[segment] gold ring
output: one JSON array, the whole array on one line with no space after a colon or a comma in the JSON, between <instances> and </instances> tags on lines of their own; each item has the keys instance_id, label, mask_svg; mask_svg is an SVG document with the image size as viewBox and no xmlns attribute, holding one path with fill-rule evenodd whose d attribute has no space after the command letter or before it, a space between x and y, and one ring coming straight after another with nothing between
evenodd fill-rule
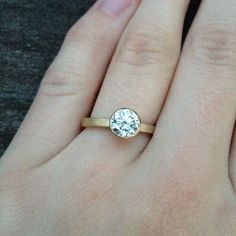
<instances>
[{"instance_id":1,"label":"gold ring","mask_svg":"<svg viewBox=\"0 0 236 236\"><path fill-rule=\"evenodd\" d=\"M84 128L93 127L97 127L110 128L113 133L120 138L125 139L131 138L134 137L141 132L142 133L150 134L152 135L154 133L155 127L154 125L146 124L142 123L140 118L138 114L134 111L125 107L114 112L110 118L111 119L97 118L84 118L82 121L82 127Z\"/></svg>"}]
</instances>

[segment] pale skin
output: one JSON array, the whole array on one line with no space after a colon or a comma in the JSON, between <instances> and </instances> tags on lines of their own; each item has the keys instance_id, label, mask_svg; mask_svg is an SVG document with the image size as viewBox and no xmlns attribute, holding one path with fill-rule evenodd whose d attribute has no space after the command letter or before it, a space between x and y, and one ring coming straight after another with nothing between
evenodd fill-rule
<instances>
[{"instance_id":1,"label":"pale skin","mask_svg":"<svg viewBox=\"0 0 236 236\"><path fill-rule=\"evenodd\" d=\"M183 23L189 0L118 0L105 6L100 0L70 30L58 55L46 73L33 104L16 136L1 160L0 167L0 235L9 236L55 235L80 236L152 236L157 235L174 236L227 236L236 235L236 145L234 129L236 112L236 0L207 0L203 1L182 49L181 42ZM137 111L144 123L156 124L156 130L153 136L142 134L128 141L117 138L107 129L92 128L82 129L81 122L84 117L108 118L113 112L122 107L127 107ZM119 9L118 2L124 3Z\"/></svg>"}]
</instances>

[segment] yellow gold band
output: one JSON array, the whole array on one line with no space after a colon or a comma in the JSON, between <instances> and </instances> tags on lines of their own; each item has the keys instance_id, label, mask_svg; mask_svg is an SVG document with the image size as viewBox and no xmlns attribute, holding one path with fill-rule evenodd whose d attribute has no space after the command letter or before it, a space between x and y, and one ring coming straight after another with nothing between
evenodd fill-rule
<instances>
[{"instance_id":1,"label":"yellow gold band","mask_svg":"<svg viewBox=\"0 0 236 236\"><path fill-rule=\"evenodd\" d=\"M110 121L109 119L95 118L84 118L82 121L82 127L86 128L89 127L100 127L109 128L110 126ZM149 134L153 134L155 129L155 126L153 125L145 124L141 123L140 132Z\"/></svg>"}]
</instances>

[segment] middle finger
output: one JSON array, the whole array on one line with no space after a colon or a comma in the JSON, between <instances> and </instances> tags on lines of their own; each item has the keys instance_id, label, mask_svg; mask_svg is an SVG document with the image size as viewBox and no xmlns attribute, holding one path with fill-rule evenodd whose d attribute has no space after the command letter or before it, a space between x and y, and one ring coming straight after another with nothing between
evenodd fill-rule
<instances>
[{"instance_id":1,"label":"middle finger","mask_svg":"<svg viewBox=\"0 0 236 236\"><path fill-rule=\"evenodd\" d=\"M157 157L161 157L167 165L172 167L181 166L181 170L186 174L192 175L193 171L197 173L196 177L202 180L208 179L213 181L210 177L211 172L217 187L223 175L228 183L228 159L232 135L235 123L236 105L236 86L235 79L236 71L235 67L236 57L235 31L236 11L236 4L235 0L227 0L226 2L219 0L204 0L202 3L185 43L181 58L164 108L158 122L158 131L153 139L153 147L149 151L155 151ZM160 148L156 148L157 143Z\"/></svg>"}]
</instances>

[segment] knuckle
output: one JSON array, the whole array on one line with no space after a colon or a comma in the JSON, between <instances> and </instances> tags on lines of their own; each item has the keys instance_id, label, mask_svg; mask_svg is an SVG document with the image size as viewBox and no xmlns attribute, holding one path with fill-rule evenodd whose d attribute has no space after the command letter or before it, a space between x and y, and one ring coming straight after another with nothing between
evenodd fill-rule
<instances>
[{"instance_id":1,"label":"knuckle","mask_svg":"<svg viewBox=\"0 0 236 236\"><path fill-rule=\"evenodd\" d=\"M83 25L81 25L85 23L79 21L79 22L75 23L68 31L65 37L64 43L63 46L66 45L68 49L69 48L73 48L71 49L78 52L83 51L81 52L89 56L93 56L93 57L97 55L97 49L102 47L105 40L106 41L107 40L109 43L109 39L105 39L102 36L102 32L98 33L98 30L94 29L88 30L88 28Z\"/></svg>"},{"instance_id":2,"label":"knuckle","mask_svg":"<svg viewBox=\"0 0 236 236\"><path fill-rule=\"evenodd\" d=\"M85 88L89 86L89 80L86 75L81 73L77 71L62 71L64 72L56 71L50 71L50 68L41 82L39 90L39 95L45 96L48 97L59 97L78 96Z\"/></svg>"},{"instance_id":3,"label":"knuckle","mask_svg":"<svg viewBox=\"0 0 236 236\"><path fill-rule=\"evenodd\" d=\"M69 45L76 46L80 48L82 48L86 51L93 53L97 55L97 50L103 47L107 44L111 43L111 42L113 38L113 32L109 35L107 35L107 29L106 27L102 28L97 27L94 25L89 25L86 19L81 18L81 19L72 26L68 31L65 37L65 43Z\"/></svg>"},{"instance_id":4,"label":"knuckle","mask_svg":"<svg viewBox=\"0 0 236 236\"><path fill-rule=\"evenodd\" d=\"M81 31L78 23L77 23L74 25L67 31L65 39L68 41L77 41L78 39L79 34L80 36Z\"/></svg>"},{"instance_id":5,"label":"knuckle","mask_svg":"<svg viewBox=\"0 0 236 236\"><path fill-rule=\"evenodd\" d=\"M90 31L85 31L83 25L82 27L83 22L81 22L81 20L77 22L68 30L68 31L66 35L65 40L71 42L71 41L73 42L77 42L83 40L88 41L89 37L90 39L89 32Z\"/></svg>"},{"instance_id":6,"label":"knuckle","mask_svg":"<svg viewBox=\"0 0 236 236\"><path fill-rule=\"evenodd\" d=\"M220 66L230 66L235 63L236 55L236 34L235 27L231 27L226 21L225 23L221 23L210 25L201 29L192 37L188 41L187 45L187 49L189 49L192 54L193 58L197 59L199 61L205 63L203 64L208 64Z\"/></svg>"},{"instance_id":7,"label":"knuckle","mask_svg":"<svg viewBox=\"0 0 236 236\"><path fill-rule=\"evenodd\" d=\"M100 43L101 39L96 41L95 37L92 37L90 32L86 32L82 27L80 27L81 22L78 22L69 30L66 36L65 41L60 52L55 60L49 68L44 77L40 85L39 93L48 96L75 96L83 92L87 88L91 86L91 72L90 74L91 69L89 67L90 61L98 55L97 50L101 42Z\"/></svg>"},{"instance_id":8,"label":"knuckle","mask_svg":"<svg viewBox=\"0 0 236 236\"><path fill-rule=\"evenodd\" d=\"M173 170L172 173L168 173L166 176L166 184L168 187L164 193L164 195L170 197L172 202L168 204L174 208L172 209L181 210L189 210L194 211L198 209L201 204L202 199L201 198L201 193L203 189L203 186L199 183L189 180L182 172L182 170L180 174L180 170Z\"/></svg>"},{"instance_id":9,"label":"knuckle","mask_svg":"<svg viewBox=\"0 0 236 236\"><path fill-rule=\"evenodd\" d=\"M145 203L145 209L149 209L146 214L153 216L156 220L154 225L144 221L146 226L142 228L143 235L153 235L149 232L158 232L158 235L171 235L169 231L173 231L176 227L180 227L182 229L187 230L185 223L190 216L195 217L201 210L204 204L204 201L200 195L198 186L193 186L185 182L181 176L177 175L169 174L169 176L165 175L163 179L163 183L159 185L159 188L156 188L156 182L151 183L147 186L141 186L145 193L142 196L138 195L132 198L137 202L136 206L144 206ZM142 217L147 218L146 215L141 214ZM136 209L138 212L139 208L137 207ZM167 229L166 225L170 226Z\"/></svg>"},{"instance_id":10,"label":"knuckle","mask_svg":"<svg viewBox=\"0 0 236 236\"><path fill-rule=\"evenodd\" d=\"M166 35L166 33L156 32L156 30L147 30L133 29L128 33L123 42L119 50L117 60L135 66L148 65L160 63L169 63L174 61L172 60L177 58L178 52L176 54L176 47L170 47L171 43L169 43L164 39L163 35ZM145 29L145 27L141 27L141 29Z\"/></svg>"}]
</instances>

